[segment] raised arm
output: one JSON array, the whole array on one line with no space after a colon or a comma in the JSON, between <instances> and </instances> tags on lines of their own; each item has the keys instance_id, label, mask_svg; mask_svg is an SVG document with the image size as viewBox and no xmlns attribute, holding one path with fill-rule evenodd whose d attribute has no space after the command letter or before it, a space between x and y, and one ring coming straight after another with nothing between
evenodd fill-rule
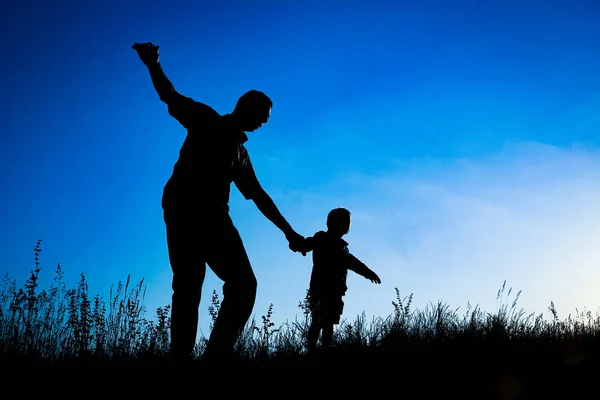
<instances>
[{"instance_id":1,"label":"raised arm","mask_svg":"<svg viewBox=\"0 0 600 400\"><path fill-rule=\"evenodd\" d=\"M379 276L373 271L365 265L365 264L350 253L346 257L346 261L348 269L353 271L358 274L368 279L374 283L379 284L381 283Z\"/></svg>"},{"instance_id":2,"label":"raised arm","mask_svg":"<svg viewBox=\"0 0 600 400\"><path fill-rule=\"evenodd\" d=\"M141 60L147 67L149 72L155 89L161 101L168 105L168 110L169 114L179 121L184 127L189 128L201 119L208 118L218 115L215 110L204 104L195 101L191 98L182 95L176 91L173 85L164 72L159 61L159 46L149 43L136 43L131 47L136 50Z\"/></svg>"},{"instance_id":3,"label":"raised arm","mask_svg":"<svg viewBox=\"0 0 600 400\"><path fill-rule=\"evenodd\" d=\"M155 89L159 96L160 100L169 105L174 103L179 100L181 100L182 95L177 92L171 82L167 77L162 68L161 64L157 62L153 64L147 66Z\"/></svg>"},{"instance_id":4,"label":"raised arm","mask_svg":"<svg viewBox=\"0 0 600 400\"><path fill-rule=\"evenodd\" d=\"M159 46L149 42L147 43L136 43L131 47L137 51L139 57L148 69L155 89L161 101L168 104L178 100L181 96L175 89L173 85L164 72L159 61Z\"/></svg>"}]
</instances>

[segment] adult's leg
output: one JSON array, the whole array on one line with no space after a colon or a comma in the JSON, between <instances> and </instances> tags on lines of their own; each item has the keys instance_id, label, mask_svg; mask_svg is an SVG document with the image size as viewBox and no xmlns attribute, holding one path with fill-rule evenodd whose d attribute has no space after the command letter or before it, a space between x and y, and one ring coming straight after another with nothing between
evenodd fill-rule
<instances>
[{"instance_id":1,"label":"adult's leg","mask_svg":"<svg viewBox=\"0 0 600 400\"><path fill-rule=\"evenodd\" d=\"M257 282L241 238L228 214L223 216L222 223L214 227L209 236L206 257L206 262L213 271L223 282L223 298L218 315L211 332L207 346L206 353L209 357L215 354L231 353L239 336L250 316L255 302Z\"/></svg>"},{"instance_id":2,"label":"adult's leg","mask_svg":"<svg viewBox=\"0 0 600 400\"><path fill-rule=\"evenodd\" d=\"M199 230L199 226L191 215L178 215L165 218L168 250L170 262L173 274L172 285L171 334L171 355L175 361L185 361L191 359L196 340L198 321L198 310L201 297L202 285L205 277L206 265L202 253L201 239L196 234Z\"/></svg>"}]
</instances>

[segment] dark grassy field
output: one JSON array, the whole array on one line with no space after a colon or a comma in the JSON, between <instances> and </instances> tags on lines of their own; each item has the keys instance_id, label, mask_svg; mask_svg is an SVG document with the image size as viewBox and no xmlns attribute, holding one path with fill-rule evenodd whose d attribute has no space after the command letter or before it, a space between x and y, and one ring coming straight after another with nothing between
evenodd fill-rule
<instances>
[{"instance_id":1,"label":"dark grassy field","mask_svg":"<svg viewBox=\"0 0 600 400\"><path fill-rule=\"evenodd\" d=\"M284 368L311 368L328 373L332 371L351 371L355 374L378 376L388 385L413 383L426 398L435 391L458 394L480 393L479 398L562 398L560 390L568 390L570 399L579 390L590 388L597 394L596 383L600 377L600 317L587 311L560 320L552 303L549 308L551 320L516 308L520 292L515 294L503 284L497 295L500 305L494 314L470 306L462 313L439 301L419 311L411 308L412 294L403 298L396 289L396 297L391 301L392 311L389 316L369 319L364 315L342 322L335 331L333 349L306 355L304 340L310 321L305 299L298 303L305 317L276 327L271 321L273 306L258 320L250 320L237 345L235 367L280 370ZM6 274L0 289L0 367L5 368L28 367L67 368L101 367L120 368L168 368L170 309L168 305L157 309L153 318L146 318L143 280L133 286L129 279L114 286L107 303L99 296L90 297L84 274L74 288L66 288L60 266L56 269L53 282L46 290L38 287L40 243L34 252L36 267L21 288ZM221 304L219 296L214 292L208 312L214 320ZM207 338L201 337L196 348L196 358L202 353ZM192 368L205 368L201 361L194 361Z\"/></svg>"}]
</instances>

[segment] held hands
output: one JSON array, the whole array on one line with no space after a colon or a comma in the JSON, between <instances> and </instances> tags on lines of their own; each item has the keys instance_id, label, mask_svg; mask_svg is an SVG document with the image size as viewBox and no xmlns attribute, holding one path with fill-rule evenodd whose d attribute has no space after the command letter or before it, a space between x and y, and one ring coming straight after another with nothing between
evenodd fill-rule
<instances>
[{"instance_id":1,"label":"held hands","mask_svg":"<svg viewBox=\"0 0 600 400\"><path fill-rule=\"evenodd\" d=\"M292 233L286 236L287 241L288 240L289 244L289 248L294 252L301 252L304 257L306 255L306 251L303 251L303 246L305 238L301 235L295 232Z\"/></svg>"},{"instance_id":2,"label":"held hands","mask_svg":"<svg viewBox=\"0 0 600 400\"><path fill-rule=\"evenodd\" d=\"M135 43L131 46L137 53L143 63L147 66L158 63L159 57L159 46L148 42L146 43Z\"/></svg>"}]
</instances>

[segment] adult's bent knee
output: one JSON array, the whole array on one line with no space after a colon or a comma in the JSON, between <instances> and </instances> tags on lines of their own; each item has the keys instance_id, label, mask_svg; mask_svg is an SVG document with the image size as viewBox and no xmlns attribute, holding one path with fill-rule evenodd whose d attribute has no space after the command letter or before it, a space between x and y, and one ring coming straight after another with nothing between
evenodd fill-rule
<instances>
[{"instance_id":1,"label":"adult's bent knee","mask_svg":"<svg viewBox=\"0 0 600 400\"><path fill-rule=\"evenodd\" d=\"M236 289L246 297L252 297L256 296L258 283L256 278L254 274L246 277L242 280L240 280L239 285Z\"/></svg>"},{"instance_id":2,"label":"adult's bent knee","mask_svg":"<svg viewBox=\"0 0 600 400\"><path fill-rule=\"evenodd\" d=\"M258 283L254 273L243 276L237 277L235 279L225 282L223 290L224 290L224 295L228 295L232 297L247 299L252 300L256 297Z\"/></svg>"}]
</instances>

